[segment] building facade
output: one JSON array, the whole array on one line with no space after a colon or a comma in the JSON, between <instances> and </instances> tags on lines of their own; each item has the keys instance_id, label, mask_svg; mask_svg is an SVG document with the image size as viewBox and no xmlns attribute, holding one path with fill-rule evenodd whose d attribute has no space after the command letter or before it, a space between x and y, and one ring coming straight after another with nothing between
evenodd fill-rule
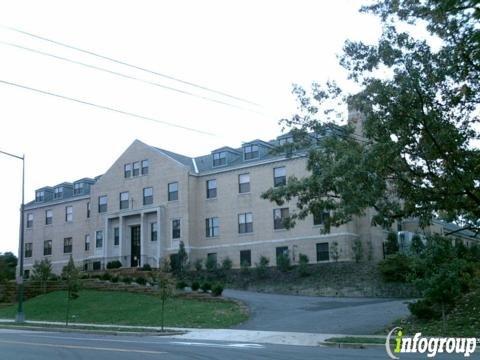
<instances>
[{"instance_id":1,"label":"building facade","mask_svg":"<svg viewBox=\"0 0 480 360\"><path fill-rule=\"evenodd\" d=\"M110 261L119 260L123 267L137 267L147 264L158 267L173 254L177 253L180 242L184 243L191 262L212 257L219 263L226 257L231 259L235 268L243 264L254 266L262 255L270 259L270 265L275 265L277 256L283 253L288 255L293 263L298 262L299 254L306 254L312 262L344 261L353 259L352 242L359 238L374 258L382 259L382 249L385 233L381 228L371 226L371 212L339 227L333 227L328 235L322 232L327 212L317 218L309 217L301 221L292 229L285 229L282 219L296 210L295 200L280 206L261 198L261 194L269 188L284 185L289 176L301 177L307 175L305 153L271 154L272 147L293 140L287 134L269 142L257 140L246 143L240 148L223 147L203 156L192 158L154 147L136 139L102 176L37 189L34 200L25 206L25 269L28 274L35 262L47 258L51 260L55 272L60 272L71 256L77 264L87 270L103 269ZM338 248L338 258L332 255L332 247Z\"/></svg>"}]
</instances>

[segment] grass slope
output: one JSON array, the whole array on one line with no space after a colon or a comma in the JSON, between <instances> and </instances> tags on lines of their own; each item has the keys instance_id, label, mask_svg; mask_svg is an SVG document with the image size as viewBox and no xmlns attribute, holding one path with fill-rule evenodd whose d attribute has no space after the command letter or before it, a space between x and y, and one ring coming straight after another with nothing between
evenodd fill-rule
<instances>
[{"instance_id":1,"label":"grass slope","mask_svg":"<svg viewBox=\"0 0 480 360\"><path fill-rule=\"evenodd\" d=\"M78 299L72 301L70 313L73 317L70 322L106 324L133 325L160 326L161 308L160 299L154 296L141 294L90 290L82 290ZM177 297L167 301L165 305L165 326L188 327L225 328L239 323L247 319L247 313L235 302L219 299L190 299ZM27 320L65 321L66 297L66 291L57 291L33 298L25 302L25 312ZM0 309L0 318L15 318L16 305Z\"/></svg>"}]
</instances>

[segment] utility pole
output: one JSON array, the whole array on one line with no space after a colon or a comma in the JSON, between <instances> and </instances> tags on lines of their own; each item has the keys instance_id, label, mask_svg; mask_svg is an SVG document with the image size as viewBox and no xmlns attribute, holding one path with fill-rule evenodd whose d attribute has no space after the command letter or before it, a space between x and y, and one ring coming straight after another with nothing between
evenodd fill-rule
<instances>
[{"instance_id":1,"label":"utility pole","mask_svg":"<svg viewBox=\"0 0 480 360\"><path fill-rule=\"evenodd\" d=\"M19 274L17 278L18 302L18 308L16 316L16 323L22 323L25 321L25 317L23 309L23 304L24 290L23 277L24 269L23 271L24 263L24 235L25 231L24 226L24 210L25 176L25 155L20 156L16 155L6 152L0 150L0 153L17 159L22 160L22 200L20 212L20 244L19 259L20 263L19 270Z\"/></svg>"}]
</instances>

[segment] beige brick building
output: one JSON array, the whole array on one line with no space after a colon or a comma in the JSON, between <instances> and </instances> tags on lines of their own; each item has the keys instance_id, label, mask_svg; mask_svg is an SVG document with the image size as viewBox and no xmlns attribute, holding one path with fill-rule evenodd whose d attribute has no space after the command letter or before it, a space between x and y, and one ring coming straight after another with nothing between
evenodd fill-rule
<instances>
[{"instance_id":1,"label":"beige brick building","mask_svg":"<svg viewBox=\"0 0 480 360\"><path fill-rule=\"evenodd\" d=\"M332 246L339 248L339 261L352 260L352 242L357 238L363 242L365 251L370 251L374 258L381 259L385 231L370 225L371 213L332 230L329 234L322 234L323 218L308 217L289 230L284 229L282 217L297 210L294 200L280 207L260 197L261 193L273 186L282 186L292 174L299 178L307 174L305 154L272 155L271 150L274 146L292 140L285 135L269 142L254 140L236 149L225 147L213 151L208 155L192 158L157 148L135 140L104 174L94 179L86 178L36 190L36 199L27 204L25 210L25 270L30 270L34 262L46 258L50 259L56 272L60 272L72 255L77 264L89 270L104 268L109 261L119 260L125 268L148 264L156 268L166 258L178 251L179 243L183 242L192 262L199 258L215 257L219 263L228 256L236 268L243 262L253 266L262 255L268 257L271 265L275 265L277 254L287 253L293 263L298 262L299 253L306 254L312 263L332 261Z\"/></svg>"}]
</instances>

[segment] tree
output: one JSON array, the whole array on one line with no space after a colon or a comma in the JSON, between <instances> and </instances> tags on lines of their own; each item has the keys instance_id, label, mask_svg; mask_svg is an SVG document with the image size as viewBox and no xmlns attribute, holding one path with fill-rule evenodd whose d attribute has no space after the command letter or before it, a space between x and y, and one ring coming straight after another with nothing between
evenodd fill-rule
<instances>
[{"instance_id":1,"label":"tree","mask_svg":"<svg viewBox=\"0 0 480 360\"><path fill-rule=\"evenodd\" d=\"M331 244L330 249L330 255L332 259L337 263L340 257L341 250L339 249L338 242L335 241Z\"/></svg>"},{"instance_id":2,"label":"tree","mask_svg":"<svg viewBox=\"0 0 480 360\"><path fill-rule=\"evenodd\" d=\"M80 271L76 266L71 255L68 264L63 268L62 273L62 277L66 284L67 290L67 295L66 318L66 325L67 327L69 322L70 306L70 302L78 298L79 297L80 283Z\"/></svg>"},{"instance_id":3,"label":"tree","mask_svg":"<svg viewBox=\"0 0 480 360\"><path fill-rule=\"evenodd\" d=\"M39 262L35 260L32 270L32 274L31 276L32 280L37 281L44 295L47 291L48 280L52 277L52 265L49 259L44 259Z\"/></svg>"},{"instance_id":4,"label":"tree","mask_svg":"<svg viewBox=\"0 0 480 360\"><path fill-rule=\"evenodd\" d=\"M158 288L158 294L160 298L161 302L161 330L164 331L164 317L165 303L169 298L173 296L175 287L173 279L167 274L161 274L159 273L156 280Z\"/></svg>"},{"instance_id":5,"label":"tree","mask_svg":"<svg viewBox=\"0 0 480 360\"><path fill-rule=\"evenodd\" d=\"M13 253L9 252L6 252L2 254L0 252L0 283L6 281L15 279L15 272L17 264L17 258Z\"/></svg>"},{"instance_id":6,"label":"tree","mask_svg":"<svg viewBox=\"0 0 480 360\"><path fill-rule=\"evenodd\" d=\"M179 249L177 255L178 267L178 271L182 274L186 266L188 259L188 255L185 249L185 246L182 240L179 244Z\"/></svg>"},{"instance_id":7,"label":"tree","mask_svg":"<svg viewBox=\"0 0 480 360\"><path fill-rule=\"evenodd\" d=\"M359 263L363 258L363 248L362 241L359 239L355 239L352 243L352 250L354 257L356 263Z\"/></svg>"},{"instance_id":8,"label":"tree","mask_svg":"<svg viewBox=\"0 0 480 360\"><path fill-rule=\"evenodd\" d=\"M262 196L279 204L296 197L298 210L286 220L287 227L295 225L296 219L302 219L311 213L319 215L322 211L330 211L333 215L324 230L348 222L355 216L364 216L366 209L374 208L373 224L389 228L397 220L410 217L419 218L421 227L428 225L434 217L456 222L464 229L480 232L480 152L473 142L480 138L478 108L480 101L480 44L477 27L480 17L476 0L381 0L372 5L363 7L361 11L378 15L382 21L384 31L375 45L346 41L340 63L348 72L350 78L361 86L361 91L354 96L346 94L334 84L313 84L311 96L300 86L295 86L293 92L298 97L300 113L281 122L284 128L291 130L294 138L294 150L307 148L310 175L304 178L290 178L286 186L270 189ZM439 45L432 49L431 41L413 37L409 32L398 30L400 23L417 24L425 20L426 29ZM352 111L349 125L337 120L339 104L348 105Z\"/></svg>"},{"instance_id":9,"label":"tree","mask_svg":"<svg viewBox=\"0 0 480 360\"><path fill-rule=\"evenodd\" d=\"M424 250L425 246L421 238L418 234L415 234L412 238L411 246L410 247L410 251L414 254L419 254Z\"/></svg>"}]
</instances>

